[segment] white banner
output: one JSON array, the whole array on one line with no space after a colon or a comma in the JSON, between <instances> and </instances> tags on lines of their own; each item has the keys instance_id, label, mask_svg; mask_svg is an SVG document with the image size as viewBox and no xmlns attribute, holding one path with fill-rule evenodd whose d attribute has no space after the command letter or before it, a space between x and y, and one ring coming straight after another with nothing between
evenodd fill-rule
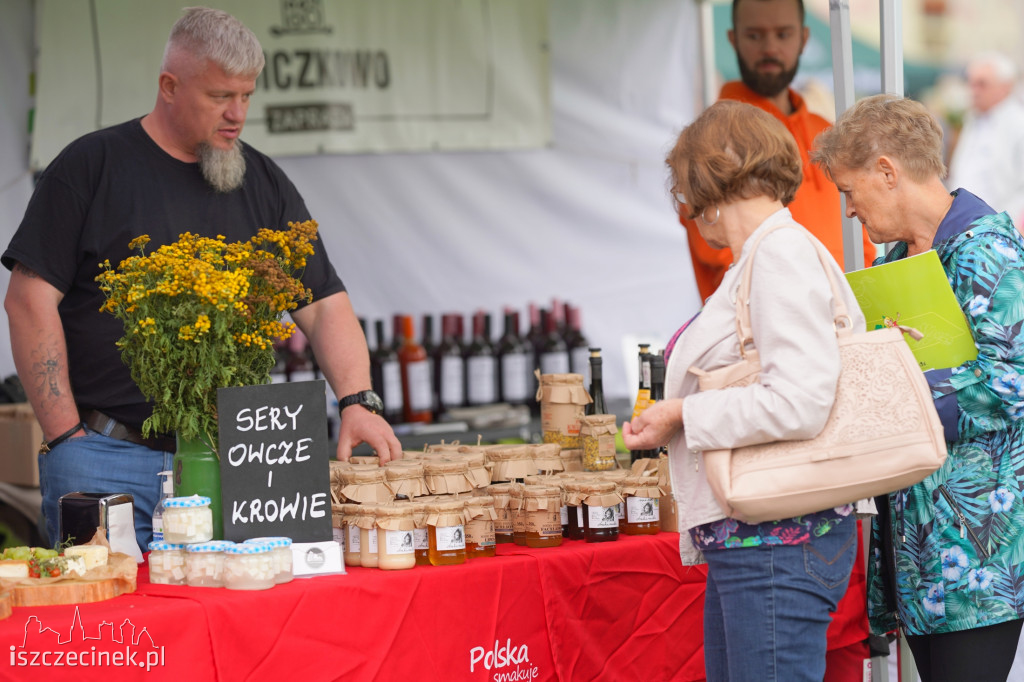
<instances>
[{"instance_id":1,"label":"white banner","mask_svg":"<svg viewBox=\"0 0 1024 682\"><path fill-rule=\"evenodd\" d=\"M546 0L221 0L212 4L242 20L260 39L267 61L249 112L244 138L258 149L273 156L336 153L532 148L550 144L551 130L547 12ZM32 168L43 168L69 141L85 133L145 114L153 107L162 52L171 27L180 15L182 0L39 0L38 7L39 50L38 95L31 156Z\"/></svg>"}]
</instances>

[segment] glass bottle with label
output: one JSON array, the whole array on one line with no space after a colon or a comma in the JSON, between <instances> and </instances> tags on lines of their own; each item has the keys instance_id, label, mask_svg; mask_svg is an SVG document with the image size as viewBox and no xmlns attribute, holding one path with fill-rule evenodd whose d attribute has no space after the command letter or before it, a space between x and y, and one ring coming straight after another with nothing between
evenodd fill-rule
<instances>
[{"instance_id":1,"label":"glass bottle with label","mask_svg":"<svg viewBox=\"0 0 1024 682\"><path fill-rule=\"evenodd\" d=\"M487 332L486 321L489 317L486 313L478 312L473 317L473 334L472 339L464 354L466 365L466 390L467 404L471 406L489 405L497 402L497 360Z\"/></svg>"},{"instance_id":2,"label":"glass bottle with label","mask_svg":"<svg viewBox=\"0 0 1024 682\"><path fill-rule=\"evenodd\" d=\"M587 415L603 414L607 414L603 390L603 372L601 352L601 348L591 347L588 349L591 380L590 387L590 394L593 402L587 405L585 409Z\"/></svg>"},{"instance_id":3,"label":"glass bottle with label","mask_svg":"<svg viewBox=\"0 0 1024 682\"><path fill-rule=\"evenodd\" d=\"M461 499L452 500L433 500L427 504L427 515L429 550L428 554L431 565L438 566L462 564L466 562L466 552L464 518L465 501Z\"/></svg>"},{"instance_id":4,"label":"glass bottle with label","mask_svg":"<svg viewBox=\"0 0 1024 682\"><path fill-rule=\"evenodd\" d=\"M589 360L590 356L589 343L583 334L581 329L580 308L565 303L566 327L565 340L570 358L570 372L584 376L584 385L588 385L591 381Z\"/></svg>"},{"instance_id":5,"label":"glass bottle with label","mask_svg":"<svg viewBox=\"0 0 1024 682\"><path fill-rule=\"evenodd\" d=\"M161 496L154 510L152 521L153 542L161 542L164 540L163 523L164 501L173 496L173 488L172 471L163 471L158 474L161 478Z\"/></svg>"},{"instance_id":6,"label":"glass bottle with label","mask_svg":"<svg viewBox=\"0 0 1024 682\"><path fill-rule=\"evenodd\" d=\"M442 319L442 337L435 354L434 371L435 391L438 397L437 408L438 415L443 414L452 408L461 407L465 405L464 365L461 338L458 332L458 320L462 317L457 314L443 314Z\"/></svg>"},{"instance_id":7,"label":"glass bottle with label","mask_svg":"<svg viewBox=\"0 0 1024 682\"><path fill-rule=\"evenodd\" d=\"M436 418L437 410L437 398L436 391L434 361L436 353L437 345L434 341L434 331L433 316L425 313L422 317L422 327L421 344L426 352L428 367L428 375L430 379L431 399L431 409L432 413Z\"/></svg>"},{"instance_id":8,"label":"glass bottle with label","mask_svg":"<svg viewBox=\"0 0 1024 682\"><path fill-rule=\"evenodd\" d=\"M384 410L383 417L392 424L402 421L403 405L401 370L397 354L385 341L383 320L375 320L375 326L377 345L371 356L371 380L375 390L379 393L384 404Z\"/></svg>"},{"instance_id":9,"label":"glass bottle with label","mask_svg":"<svg viewBox=\"0 0 1024 682\"><path fill-rule=\"evenodd\" d=\"M569 354L566 344L557 330L557 318L542 309L541 316L544 327L544 334L538 349L540 370L542 374L565 374L570 372Z\"/></svg>"},{"instance_id":10,"label":"glass bottle with label","mask_svg":"<svg viewBox=\"0 0 1024 682\"><path fill-rule=\"evenodd\" d=\"M403 390L404 418L406 422L431 422L433 418L432 411L432 390L429 366L425 349L415 339L413 332L413 320L411 316L402 316L403 342L398 352Z\"/></svg>"},{"instance_id":11,"label":"glass bottle with label","mask_svg":"<svg viewBox=\"0 0 1024 682\"><path fill-rule=\"evenodd\" d=\"M663 399L664 387L664 360L662 355L649 353L646 357L649 369L650 383L650 390L644 405L644 409ZM660 447L642 450L631 450L630 454L631 462L646 458L658 458Z\"/></svg>"},{"instance_id":12,"label":"glass bottle with label","mask_svg":"<svg viewBox=\"0 0 1024 682\"><path fill-rule=\"evenodd\" d=\"M514 405L526 404L531 399L530 388L530 355L525 344L519 336L517 314L507 310L504 314L504 328L502 337L498 340L497 349L499 365L499 393L501 401Z\"/></svg>"}]
</instances>

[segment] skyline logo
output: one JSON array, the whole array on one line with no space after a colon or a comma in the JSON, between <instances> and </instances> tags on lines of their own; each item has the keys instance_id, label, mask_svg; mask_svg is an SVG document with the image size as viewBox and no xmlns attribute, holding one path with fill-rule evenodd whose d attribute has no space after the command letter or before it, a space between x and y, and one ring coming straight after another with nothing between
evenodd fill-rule
<instances>
[{"instance_id":1,"label":"skyline logo","mask_svg":"<svg viewBox=\"0 0 1024 682\"><path fill-rule=\"evenodd\" d=\"M156 667L162 667L165 663L165 647L156 645L146 626L139 629L128 617L118 624L104 620L93 626L95 634L88 633L81 617L80 609L77 605L70 625L65 633L46 624L36 615L29 616L25 623L21 645L10 645L8 662L12 668L31 667L89 667L142 668L147 672ZM107 642L121 646L107 648L97 647L96 643Z\"/></svg>"}]
</instances>

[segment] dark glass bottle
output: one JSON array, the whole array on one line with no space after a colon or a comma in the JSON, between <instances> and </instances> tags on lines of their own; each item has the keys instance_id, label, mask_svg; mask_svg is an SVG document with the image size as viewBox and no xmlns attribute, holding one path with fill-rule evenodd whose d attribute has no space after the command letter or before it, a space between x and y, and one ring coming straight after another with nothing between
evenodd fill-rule
<instances>
[{"instance_id":1,"label":"dark glass bottle","mask_svg":"<svg viewBox=\"0 0 1024 682\"><path fill-rule=\"evenodd\" d=\"M647 360L650 370L650 385L649 396L643 409L645 409L656 402L663 399L664 393L664 360L662 354L647 354ZM644 458L657 458L660 452L660 447L642 450L630 450L631 462Z\"/></svg>"},{"instance_id":2,"label":"dark glass bottle","mask_svg":"<svg viewBox=\"0 0 1024 682\"><path fill-rule=\"evenodd\" d=\"M393 314L392 319L392 335L391 348L397 352L402 346L404 341L403 336L404 331L403 326L403 314Z\"/></svg>"},{"instance_id":3,"label":"dark glass bottle","mask_svg":"<svg viewBox=\"0 0 1024 682\"><path fill-rule=\"evenodd\" d=\"M531 399L530 388L532 381L530 363L531 355L518 332L518 317L516 313L506 309L504 316L504 328L503 333L497 344L497 352L499 364L499 396L502 401L514 405L526 404Z\"/></svg>"},{"instance_id":4,"label":"dark glass bottle","mask_svg":"<svg viewBox=\"0 0 1024 682\"><path fill-rule=\"evenodd\" d=\"M538 349L540 370L542 374L562 374L569 373L570 369L568 349L557 329L557 320L554 315L542 310L541 317L544 327L544 334Z\"/></svg>"},{"instance_id":5,"label":"dark glass bottle","mask_svg":"<svg viewBox=\"0 0 1024 682\"><path fill-rule=\"evenodd\" d=\"M570 372L584 376L584 385L588 385L591 380L589 374L589 343L582 333L579 308L565 304L566 316L566 332L565 339L570 358Z\"/></svg>"},{"instance_id":6,"label":"dark glass bottle","mask_svg":"<svg viewBox=\"0 0 1024 682\"><path fill-rule=\"evenodd\" d=\"M434 359L436 354L437 346L434 341L433 322L433 316L425 313L422 317L422 327L421 344L426 352L428 367L428 375L430 379L431 403L431 412L436 415L437 411L437 397L435 379Z\"/></svg>"},{"instance_id":7,"label":"dark glass bottle","mask_svg":"<svg viewBox=\"0 0 1024 682\"><path fill-rule=\"evenodd\" d=\"M481 311L473 315L473 333L471 341L464 353L466 368L466 398L468 406L476 406L492 404L497 401L497 360L494 349L490 342L487 328L488 314Z\"/></svg>"},{"instance_id":8,"label":"dark glass bottle","mask_svg":"<svg viewBox=\"0 0 1024 682\"><path fill-rule=\"evenodd\" d=\"M593 402L586 406L586 414L590 415L597 414L607 414L605 404L603 389L603 373L601 352L600 348L593 347L589 349L589 362L591 379L589 391Z\"/></svg>"},{"instance_id":9,"label":"dark glass bottle","mask_svg":"<svg viewBox=\"0 0 1024 682\"><path fill-rule=\"evenodd\" d=\"M383 320L375 320L375 328L377 344L376 348L371 354L371 380L375 390L381 397L384 404L384 411L383 415L388 422L397 423L402 420L403 404L401 372L397 354L392 347L385 342Z\"/></svg>"},{"instance_id":10,"label":"dark glass bottle","mask_svg":"<svg viewBox=\"0 0 1024 682\"><path fill-rule=\"evenodd\" d=\"M437 413L443 414L452 408L465 406L464 368L463 351L458 332L460 315L456 314L443 314L442 319L442 336L434 357L434 383L437 396Z\"/></svg>"},{"instance_id":11,"label":"dark glass bottle","mask_svg":"<svg viewBox=\"0 0 1024 682\"><path fill-rule=\"evenodd\" d=\"M413 318L409 316L402 316L402 333L403 343L397 353L401 369L404 408L403 413L406 422L432 422L432 390L426 351L415 339L413 327Z\"/></svg>"}]
</instances>

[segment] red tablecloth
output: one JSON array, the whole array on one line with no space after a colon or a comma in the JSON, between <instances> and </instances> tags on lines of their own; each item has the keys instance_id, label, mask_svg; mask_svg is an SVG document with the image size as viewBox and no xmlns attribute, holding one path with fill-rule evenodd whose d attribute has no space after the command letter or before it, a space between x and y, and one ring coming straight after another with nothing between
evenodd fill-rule
<instances>
[{"instance_id":1,"label":"red tablecloth","mask_svg":"<svg viewBox=\"0 0 1024 682\"><path fill-rule=\"evenodd\" d=\"M346 575L299 579L260 593L149 584L145 566L140 566L138 592L104 602L83 605L15 608L13 615L0 623L0 676L4 679L107 679L290 680L423 680L513 682L528 680L703 680L701 619L705 573L703 567L682 567L678 559L678 534L665 533L598 544L567 540L562 547L536 550L508 545L499 545L499 556L450 567L420 567L404 571L351 568ZM844 623L842 612L830 634L830 648L842 647L864 638L862 605L857 616Z\"/></svg>"}]
</instances>

